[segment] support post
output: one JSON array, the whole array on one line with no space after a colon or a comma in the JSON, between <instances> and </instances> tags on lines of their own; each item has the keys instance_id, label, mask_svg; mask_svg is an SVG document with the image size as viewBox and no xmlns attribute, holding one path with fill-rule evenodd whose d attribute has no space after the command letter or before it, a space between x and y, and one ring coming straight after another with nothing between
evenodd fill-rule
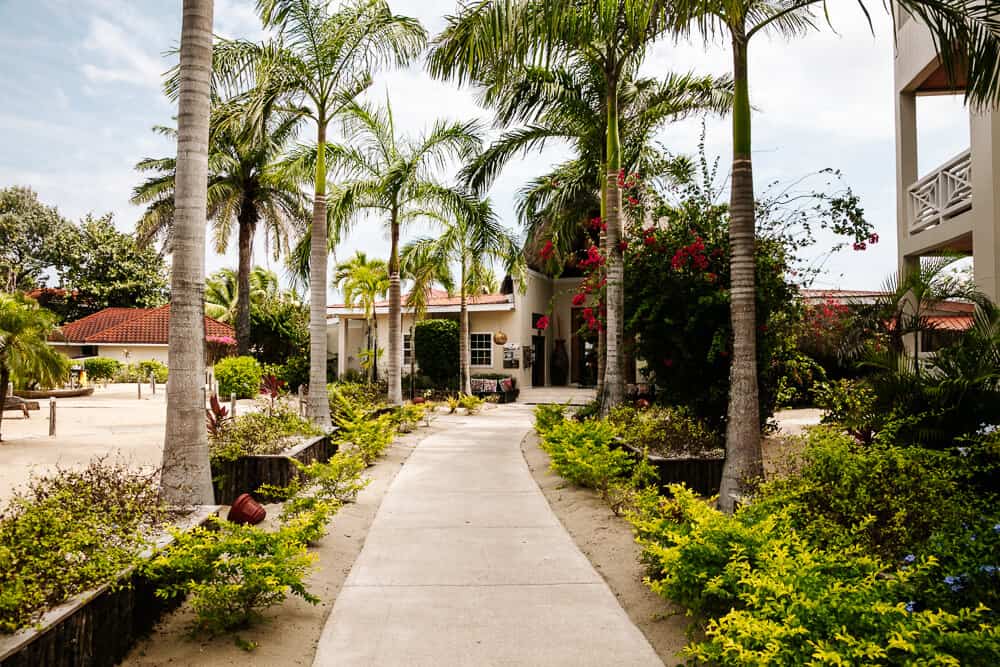
<instances>
[{"instance_id":1,"label":"support post","mask_svg":"<svg viewBox=\"0 0 1000 667\"><path fill-rule=\"evenodd\" d=\"M236 416L237 399L235 393L231 393L230 396L230 412L231 418L235 418Z\"/></svg>"},{"instance_id":2,"label":"support post","mask_svg":"<svg viewBox=\"0 0 1000 667\"><path fill-rule=\"evenodd\" d=\"M156 394L156 384L155 375L151 372L149 377L152 396Z\"/></svg>"},{"instance_id":3,"label":"support post","mask_svg":"<svg viewBox=\"0 0 1000 667\"><path fill-rule=\"evenodd\" d=\"M142 385L141 381L137 381L137 397L140 401L142 397L141 393Z\"/></svg>"},{"instance_id":4,"label":"support post","mask_svg":"<svg viewBox=\"0 0 1000 667\"><path fill-rule=\"evenodd\" d=\"M56 434L56 397L50 397L49 404L49 436L53 438Z\"/></svg>"},{"instance_id":5,"label":"support post","mask_svg":"<svg viewBox=\"0 0 1000 667\"><path fill-rule=\"evenodd\" d=\"M300 416L304 416L304 400L303 385L300 384L297 391L298 399L298 411Z\"/></svg>"}]
</instances>

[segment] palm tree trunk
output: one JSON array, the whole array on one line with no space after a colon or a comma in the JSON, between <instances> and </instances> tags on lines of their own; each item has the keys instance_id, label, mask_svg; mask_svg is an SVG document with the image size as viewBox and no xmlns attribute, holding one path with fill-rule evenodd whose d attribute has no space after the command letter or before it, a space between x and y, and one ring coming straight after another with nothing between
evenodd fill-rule
<instances>
[{"instance_id":1,"label":"palm tree trunk","mask_svg":"<svg viewBox=\"0 0 1000 667\"><path fill-rule=\"evenodd\" d=\"M310 378L307 410L310 418L320 428L329 429L331 424L326 384L327 351L326 294L328 250L327 227L326 182L327 176L325 159L326 133L325 110L319 110L317 128L317 160L314 187L313 217L311 227L310 268Z\"/></svg>"},{"instance_id":2,"label":"palm tree trunk","mask_svg":"<svg viewBox=\"0 0 1000 667\"><path fill-rule=\"evenodd\" d=\"M0 442L2 442L2 429L3 407L7 397L7 392L8 384L10 381L10 372L4 361L0 359Z\"/></svg>"},{"instance_id":3,"label":"palm tree trunk","mask_svg":"<svg viewBox=\"0 0 1000 667\"><path fill-rule=\"evenodd\" d=\"M206 429L204 423L205 406L203 393L205 353L204 306L204 270L207 197L207 172L212 54L213 0L184 0L180 55L180 89L178 111L178 133L169 326L167 409L161 478L161 494L167 503L178 505L211 504L214 500Z\"/></svg>"},{"instance_id":4,"label":"palm tree trunk","mask_svg":"<svg viewBox=\"0 0 1000 667\"><path fill-rule=\"evenodd\" d=\"M252 261L252 248L256 214L253 204L245 199L242 204L239 219L239 245L238 254L236 335L238 355L248 355L250 348L250 277Z\"/></svg>"},{"instance_id":5,"label":"palm tree trunk","mask_svg":"<svg viewBox=\"0 0 1000 667\"><path fill-rule=\"evenodd\" d=\"M599 401L603 400L605 388L606 356L606 347L607 343L605 326L598 329L597 352L596 388L596 395ZM607 170L605 161L601 166L601 175L598 185L600 189L600 215L602 224L606 222L607 208L607 192L605 176ZM602 227L599 234L599 245L604 251L606 257L610 256L607 241L607 235ZM598 271L604 276L605 270L599 266Z\"/></svg>"},{"instance_id":6,"label":"palm tree trunk","mask_svg":"<svg viewBox=\"0 0 1000 667\"><path fill-rule=\"evenodd\" d=\"M399 240L400 229L397 217L397 211L393 208L391 224L391 245L389 263L389 327L388 336L389 340L388 353L388 402L392 405L402 405L401 367L402 357L401 289L400 283Z\"/></svg>"},{"instance_id":7,"label":"palm tree trunk","mask_svg":"<svg viewBox=\"0 0 1000 667\"><path fill-rule=\"evenodd\" d=\"M763 476L756 356L755 291L755 231L754 192L751 155L751 116L747 72L747 41L734 32L733 39L734 73L733 129L734 143L730 211L731 317L733 344L726 440L726 455L718 503L721 510L730 514L749 482Z\"/></svg>"},{"instance_id":8,"label":"palm tree trunk","mask_svg":"<svg viewBox=\"0 0 1000 667\"><path fill-rule=\"evenodd\" d=\"M459 334L460 372L460 392L471 395L471 362L469 354L469 326L466 287L466 277L467 271L466 262L463 256L461 266L460 299L460 329Z\"/></svg>"},{"instance_id":9,"label":"palm tree trunk","mask_svg":"<svg viewBox=\"0 0 1000 667\"><path fill-rule=\"evenodd\" d=\"M607 194L606 269L607 273L606 294L606 346L604 394L601 400L601 413L606 414L624 400L624 379L622 354L624 290L623 279L623 255L619 244L622 237L620 210L621 206L621 193L618 183L620 164L620 147L618 125L617 82L609 80L607 96L607 165L605 186Z\"/></svg>"}]
</instances>

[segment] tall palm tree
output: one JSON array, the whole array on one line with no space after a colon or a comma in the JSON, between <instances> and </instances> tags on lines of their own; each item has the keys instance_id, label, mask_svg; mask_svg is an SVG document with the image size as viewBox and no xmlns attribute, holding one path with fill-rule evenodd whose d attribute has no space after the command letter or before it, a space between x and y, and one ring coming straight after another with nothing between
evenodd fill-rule
<instances>
[{"instance_id":1,"label":"tall palm tree","mask_svg":"<svg viewBox=\"0 0 1000 667\"><path fill-rule=\"evenodd\" d=\"M622 164L620 133L620 91L626 73L635 71L643 60L648 47L670 27L665 18L665 3L633 0L484 0L478 3L463 6L457 16L448 17L448 25L436 41L428 63L432 74L462 81L497 83L491 87L500 91L511 73L538 63L571 69L586 68L596 73L602 83L604 143L603 183L604 196L607 328L604 395L600 398L605 411L624 399L623 334L623 257L620 243L622 232L620 172Z\"/></svg>"},{"instance_id":2,"label":"tall palm tree","mask_svg":"<svg viewBox=\"0 0 1000 667\"><path fill-rule=\"evenodd\" d=\"M210 114L210 82L212 71L212 48L213 0L184 0L180 51L175 206L172 239L171 300L169 328L167 403L165 438L161 469L161 494L166 502L178 505L211 504L214 500L206 430L204 424L204 398L201 390L204 380L204 277L205 223L207 211L208 153Z\"/></svg>"},{"instance_id":3,"label":"tall palm tree","mask_svg":"<svg viewBox=\"0 0 1000 667\"><path fill-rule=\"evenodd\" d=\"M7 387L12 377L36 381L44 386L50 386L66 379L69 367L68 360L47 343L48 336L55 329L56 321L55 315L38 306L37 302L22 295L0 294L0 407L7 399ZM0 421L2 421L2 409L0 409Z\"/></svg>"},{"instance_id":4,"label":"tall palm tree","mask_svg":"<svg viewBox=\"0 0 1000 667\"><path fill-rule=\"evenodd\" d=\"M509 272L515 272L522 257L517 238L500 224L488 199L478 200L467 198L466 204L455 217L443 220L439 236L418 238L403 249L403 256L409 260L422 255L426 257L429 265L439 267L457 263L459 270L457 283L460 294L459 346L460 360L460 389L465 393L471 393L471 386L468 308L468 295L480 292L491 276L493 262L499 262L505 265Z\"/></svg>"},{"instance_id":5,"label":"tall palm tree","mask_svg":"<svg viewBox=\"0 0 1000 667\"><path fill-rule=\"evenodd\" d=\"M221 322L230 323L236 321L239 307L239 277L232 269L224 268L206 278L205 314ZM249 276L249 304L255 305L270 297L278 297L280 289L278 277L274 272L258 266L253 268Z\"/></svg>"},{"instance_id":6,"label":"tall palm tree","mask_svg":"<svg viewBox=\"0 0 1000 667\"><path fill-rule=\"evenodd\" d=\"M392 110L387 100L384 109L364 104L350 104L342 114L344 143L328 146L328 163L333 171L347 180L330 202L338 236L344 234L365 215L374 214L384 218L390 235L389 282L388 400L392 404L401 404L402 312L400 277L399 242L401 227L406 222L454 210L460 203L454 191L438 181L436 172L444 168L450 160L457 160L477 151L480 146L478 123L437 121L423 136L411 137L397 135Z\"/></svg>"},{"instance_id":7,"label":"tall palm tree","mask_svg":"<svg viewBox=\"0 0 1000 667\"><path fill-rule=\"evenodd\" d=\"M295 115L277 112L271 105L264 108L259 124L238 125L227 121L232 110L221 104L213 116L213 126L210 134L208 191L207 195L208 217L213 223L215 252L225 253L235 225L238 238L237 303L235 323L238 352L245 355L249 350L251 273L254 237L260 223L264 223L265 239L277 259L288 246L289 235L301 233L306 216L303 196L296 178L276 166L296 134L298 124ZM174 158L146 158L136 165L136 170L155 173L133 190L132 203L148 205L137 227L139 239L147 242L160 237L169 248L174 214L174 198L176 162ZM159 127L157 131L169 135L177 135L172 129Z\"/></svg>"},{"instance_id":8,"label":"tall palm tree","mask_svg":"<svg viewBox=\"0 0 1000 667\"><path fill-rule=\"evenodd\" d=\"M819 5L826 9L826 0L674 0L670 9L674 32L685 35L694 29L708 39L720 34L729 39L732 48L734 90L733 113L733 156L730 198L731 315L733 334L730 399L727 421L727 453L718 506L730 512L749 481L763 476L757 385L754 256L755 239L755 202L752 169L751 112L748 72L748 54L751 38L766 31L789 37L799 36L816 26L810 9ZM945 68L952 77L962 68L968 78L967 97L975 102L997 102L1000 98L1000 24L991 3L968 3L963 0L900 0L885 5L894 13L901 8L928 25ZM864 1L857 4L871 21Z\"/></svg>"},{"instance_id":9,"label":"tall palm tree","mask_svg":"<svg viewBox=\"0 0 1000 667\"><path fill-rule=\"evenodd\" d=\"M353 257L337 265L333 282L333 287L341 291L346 306L351 307L360 306L365 318L367 333L367 350L371 360L369 371L369 382L375 382L378 377L377 359L378 355L377 320L375 310L375 303L386 295L391 285L387 263L383 260L375 258L369 259L365 253L358 251Z\"/></svg>"},{"instance_id":10,"label":"tall palm tree","mask_svg":"<svg viewBox=\"0 0 1000 667\"><path fill-rule=\"evenodd\" d=\"M257 5L265 26L278 32L275 40L260 44L239 40L228 43L226 51L216 59L226 81L237 80L254 68L266 73L252 95L259 105L275 99L310 121L316 126L316 146L326 146L328 126L337 115L371 84L373 71L385 64L405 65L422 50L426 42L426 32L416 19L393 14L386 0L352 0L332 11L329 0L258 0ZM327 204L327 166L325 150L318 152L313 179L313 210L310 228L310 387L308 409L310 417L321 427L330 427L329 405L325 391L327 355L326 312L327 258L329 252Z\"/></svg>"}]
</instances>

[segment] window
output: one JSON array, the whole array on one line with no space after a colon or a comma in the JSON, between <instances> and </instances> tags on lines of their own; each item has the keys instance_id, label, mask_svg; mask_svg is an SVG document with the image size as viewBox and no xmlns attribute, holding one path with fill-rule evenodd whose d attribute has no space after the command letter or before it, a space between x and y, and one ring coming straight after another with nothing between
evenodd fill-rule
<instances>
[{"instance_id":1,"label":"window","mask_svg":"<svg viewBox=\"0 0 1000 667\"><path fill-rule=\"evenodd\" d=\"M413 352L411 335L408 333L403 333L403 365L408 368L410 365Z\"/></svg>"},{"instance_id":2,"label":"window","mask_svg":"<svg viewBox=\"0 0 1000 667\"><path fill-rule=\"evenodd\" d=\"M473 366L492 366L492 333L472 333L470 336L470 364Z\"/></svg>"}]
</instances>

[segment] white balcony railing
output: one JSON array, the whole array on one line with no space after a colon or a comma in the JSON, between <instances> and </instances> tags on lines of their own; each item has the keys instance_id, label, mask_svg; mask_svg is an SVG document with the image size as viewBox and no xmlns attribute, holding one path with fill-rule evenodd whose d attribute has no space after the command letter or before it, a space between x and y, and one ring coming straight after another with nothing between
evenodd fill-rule
<instances>
[{"instance_id":1,"label":"white balcony railing","mask_svg":"<svg viewBox=\"0 0 1000 667\"><path fill-rule=\"evenodd\" d=\"M909 234L915 234L941 223L970 209L972 205L971 162L971 151L967 150L908 187L909 213Z\"/></svg>"}]
</instances>

